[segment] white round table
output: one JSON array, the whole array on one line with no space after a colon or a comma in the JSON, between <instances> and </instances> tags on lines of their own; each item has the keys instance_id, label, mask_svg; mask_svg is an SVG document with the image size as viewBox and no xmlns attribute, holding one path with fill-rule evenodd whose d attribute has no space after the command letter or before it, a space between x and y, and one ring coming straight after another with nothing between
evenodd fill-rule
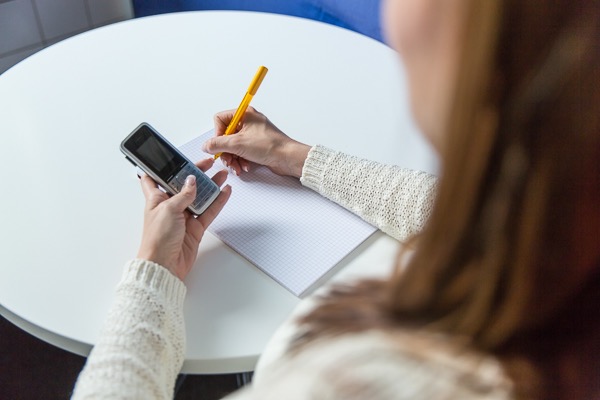
<instances>
[{"instance_id":1,"label":"white round table","mask_svg":"<svg viewBox=\"0 0 600 400\"><path fill-rule=\"evenodd\" d=\"M143 120L151 124L178 146L210 129L214 112L237 106L259 64L270 70L252 104L289 135L308 144L319 143L356 155L435 173L436 158L416 130L409 116L405 83L397 55L383 44L347 30L313 21L279 15L239 12L191 12L132 20L80 34L35 54L0 76L1 179L4 188L0 203L0 313L25 330L57 346L85 356L96 341L126 261L135 256L141 235L143 195L130 165L118 150L121 140ZM201 245L198 262L186 282L188 293L185 305L187 345L184 373L225 373L250 371L274 331L300 300L208 233ZM390 266L397 243L379 231L338 265L334 279L375 272L372 265Z\"/></svg>"}]
</instances>

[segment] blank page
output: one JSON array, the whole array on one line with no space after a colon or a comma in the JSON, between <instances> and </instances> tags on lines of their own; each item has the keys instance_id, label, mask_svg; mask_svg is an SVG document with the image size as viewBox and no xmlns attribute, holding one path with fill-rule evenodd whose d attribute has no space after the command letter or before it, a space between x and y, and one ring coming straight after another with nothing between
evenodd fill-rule
<instances>
[{"instance_id":1,"label":"blank page","mask_svg":"<svg viewBox=\"0 0 600 400\"><path fill-rule=\"evenodd\" d=\"M297 296L300 296L377 229L351 212L304 186L296 178L278 176L265 167L256 165L240 177L230 172L227 182L232 188L232 194L227 204L207 230L213 234L253 264ZM179 148L193 162L210 156L201 150L201 144L215 134L211 130ZM210 177L225 167L218 159L207 173Z\"/></svg>"}]
</instances>

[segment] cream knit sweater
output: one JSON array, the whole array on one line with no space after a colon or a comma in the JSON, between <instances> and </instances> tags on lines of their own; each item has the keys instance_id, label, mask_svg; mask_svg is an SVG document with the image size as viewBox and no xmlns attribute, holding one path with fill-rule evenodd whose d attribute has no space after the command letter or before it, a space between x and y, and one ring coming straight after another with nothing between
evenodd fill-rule
<instances>
[{"instance_id":1,"label":"cream knit sweater","mask_svg":"<svg viewBox=\"0 0 600 400\"><path fill-rule=\"evenodd\" d=\"M275 334L260 360L251 385L231 395L231 399L369 399L373 400L386 399L511 399L511 386L496 359L470 352L456 353L446 347L443 338L424 334L367 332L317 340L295 355L286 354L286 346L297 331L293 319L316 305L317 300L313 297L303 301L287 322ZM183 283L161 266L144 260L134 260L128 263L100 338L79 377L73 395L73 399L169 399L173 397L174 383L183 362L185 345L183 313L183 305L186 289ZM303 171L302 183L352 211L398 240L403 240L421 229L429 216L435 192L436 178L428 174L362 160L316 145L310 152Z\"/></svg>"}]
</instances>

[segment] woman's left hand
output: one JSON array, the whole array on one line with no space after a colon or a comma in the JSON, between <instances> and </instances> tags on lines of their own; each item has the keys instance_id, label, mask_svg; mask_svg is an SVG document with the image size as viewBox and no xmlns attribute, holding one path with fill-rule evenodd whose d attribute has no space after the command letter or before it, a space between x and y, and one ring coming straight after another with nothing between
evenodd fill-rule
<instances>
[{"instance_id":1,"label":"woman's left hand","mask_svg":"<svg viewBox=\"0 0 600 400\"><path fill-rule=\"evenodd\" d=\"M231 187L227 184L209 207L196 219L186 208L195 201L196 187L195 179L188 179L180 193L171 197L160 190L155 182L149 176L143 176L141 180L142 189L146 200L142 240L137 257L141 259L152 261L166 268L181 280L185 278L191 269L196 259L199 244L206 229L219 213L227 201L231 193ZM220 171L212 178L215 183L220 186L225 182L227 171ZM203 160L196 164L201 170L205 171L213 165L213 158Z\"/></svg>"}]
</instances>

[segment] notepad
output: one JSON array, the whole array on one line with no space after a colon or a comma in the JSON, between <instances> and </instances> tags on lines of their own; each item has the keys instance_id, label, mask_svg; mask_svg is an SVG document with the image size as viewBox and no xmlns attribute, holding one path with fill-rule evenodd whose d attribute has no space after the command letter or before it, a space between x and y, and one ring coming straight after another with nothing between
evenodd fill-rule
<instances>
[{"instance_id":1,"label":"notepad","mask_svg":"<svg viewBox=\"0 0 600 400\"><path fill-rule=\"evenodd\" d=\"M232 188L232 194L227 204L207 230L214 235L254 265L297 296L301 296L354 249L374 233L377 229L346 209L302 185L297 178L279 176L263 166L254 166L250 171L239 177L230 172L227 182ZM202 143L214 135L213 129L179 148L193 162L210 156L201 150ZM207 173L210 177L225 167L219 159Z\"/></svg>"}]
</instances>

